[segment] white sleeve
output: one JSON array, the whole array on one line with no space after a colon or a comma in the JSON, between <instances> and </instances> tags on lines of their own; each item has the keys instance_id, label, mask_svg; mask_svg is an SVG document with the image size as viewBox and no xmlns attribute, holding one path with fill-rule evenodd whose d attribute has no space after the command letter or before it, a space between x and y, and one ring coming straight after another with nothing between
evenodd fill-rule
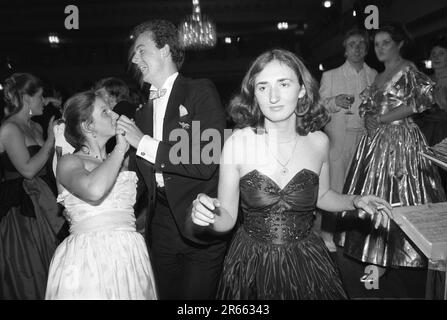
<instances>
[{"instance_id":1,"label":"white sleeve","mask_svg":"<svg viewBox=\"0 0 447 320\"><path fill-rule=\"evenodd\" d=\"M136 152L137 156L138 156L144 159L153 164L155 163L157 152L160 141L152 138L148 135L144 135L142 139L140 141Z\"/></svg>"},{"instance_id":2,"label":"white sleeve","mask_svg":"<svg viewBox=\"0 0 447 320\"><path fill-rule=\"evenodd\" d=\"M335 101L335 97L332 92L333 80L331 74L333 73L325 72L322 76L320 88L319 92L320 94L321 102L327 110L331 113L335 113L340 111L341 109L340 107L336 106Z\"/></svg>"}]
</instances>

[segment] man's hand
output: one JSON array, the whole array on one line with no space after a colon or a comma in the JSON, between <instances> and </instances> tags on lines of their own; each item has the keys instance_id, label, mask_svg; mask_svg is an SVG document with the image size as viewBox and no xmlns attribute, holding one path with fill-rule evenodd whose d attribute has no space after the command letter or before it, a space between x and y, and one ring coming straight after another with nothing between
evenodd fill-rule
<instances>
[{"instance_id":1,"label":"man's hand","mask_svg":"<svg viewBox=\"0 0 447 320\"><path fill-rule=\"evenodd\" d=\"M197 197L193 202L191 213L191 217L194 224L201 226L207 226L215 222L215 215L212 211L219 207L220 207L220 203L216 198L212 198L206 195L201 193Z\"/></svg>"},{"instance_id":2,"label":"man's hand","mask_svg":"<svg viewBox=\"0 0 447 320\"><path fill-rule=\"evenodd\" d=\"M118 120L117 122L117 126L116 130L122 134L126 139L129 144L136 149L137 149L140 142L144 135L135 124L132 120L123 115L121 115Z\"/></svg>"},{"instance_id":3,"label":"man's hand","mask_svg":"<svg viewBox=\"0 0 447 320\"><path fill-rule=\"evenodd\" d=\"M341 108L347 109L349 108L351 104L349 101L349 99L350 95L346 94L340 94L335 97L335 102L336 106L337 106Z\"/></svg>"}]
</instances>

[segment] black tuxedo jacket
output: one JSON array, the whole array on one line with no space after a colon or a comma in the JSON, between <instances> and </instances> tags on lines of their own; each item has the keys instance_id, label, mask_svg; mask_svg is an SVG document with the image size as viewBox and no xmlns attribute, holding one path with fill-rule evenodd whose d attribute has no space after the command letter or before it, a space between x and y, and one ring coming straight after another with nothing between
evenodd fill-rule
<instances>
[{"instance_id":1,"label":"black tuxedo jacket","mask_svg":"<svg viewBox=\"0 0 447 320\"><path fill-rule=\"evenodd\" d=\"M144 180L148 193L149 206L147 221L149 222L154 210L156 186L155 171L162 171L167 199L177 225L182 235L193 242L200 244L207 244L218 243L225 240L215 233L208 227L201 227L193 224L190 217L190 209L193 201L199 193L204 193L212 197L217 197L218 175L218 161L207 165L198 154L210 141L197 141L197 133L191 132L197 128L197 123L193 125L193 121L200 121L200 136L203 131L209 128L215 128L220 134L220 145L218 159L224 142L225 112L216 89L211 81L204 79L193 80L184 77L179 74L174 83L168 102L163 125L163 137L157 151L154 165L136 154L135 161L140 180ZM169 155L171 149L178 141L169 141L169 134L176 129L184 129L187 133L189 150L187 154L188 162L176 164L171 162ZM153 136L153 105L150 101L137 111L135 117L136 124L145 135ZM180 116L180 105L186 109L187 115ZM200 163L193 163L193 157L199 158ZM149 228L146 224L146 236L148 236Z\"/></svg>"}]
</instances>

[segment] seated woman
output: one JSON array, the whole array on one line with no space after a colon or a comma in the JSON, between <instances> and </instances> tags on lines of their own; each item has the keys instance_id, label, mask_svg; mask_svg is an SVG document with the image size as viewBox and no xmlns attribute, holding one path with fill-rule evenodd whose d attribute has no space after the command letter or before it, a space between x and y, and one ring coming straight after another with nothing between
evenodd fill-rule
<instances>
[{"instance_id":1,"label":"seated woman","mask_svg":"<svg viewBox=\"0 0 447 320\"><path fill-rule=\"evenodd\" d=\"M53 119L50 120L47 140L43 139L42 127L31 119L34 116L43 114L44 100L42 96L43 85L39 79L29 73L15 73L5 81L4 87L7 115L0 128L0 164L4 175L0 187L1 200L0 215L0 299L44 299L47 274L51 258L59 242L57 235L62 229L64 221L56 202L56 187L50 165L54 142L53 128Z\"/></svg>"},{"instance_id":2,"label":"seated woman","mask_svg":"<svg viewBox=\"0 0 447 320\"><path fill-rule=\"evenodd\" d=\"M240 93L231 103L233 118L240 128L225 143L221 158L218 200L200 193L193 204L191 216L194 223L200 226L211 226L215 231L226 232L234 228L237 219L240 199L242 212L241 223L235 234L225 259L218 295L219 299L342 299L346 298L337 270L322 239L311 231L317 207L327 211L362 209L371 214L377 209L391 214L390 207L385 201L373 196L351 196L339 194L330 189L328 160L329 144L327 136L320 130L328 120L327 111L318 104L318 86L302 62L292 53L285 50L272 50L264 53L254 61L243 80Z\"/></svg>"},{"instance_id":3,"label":"seated woman","mask_svg":"<svg viewBox=\"0 0 447 320\"><path fill-rule=\"evenodd\" d=\"M103 100L91 91L77 94L68 100L64 108L65 130L65 137L75 149L75 153L62 156L57 165L57 180L63 188L57 200L64 203L66 217L70 224L70 234L57 249L51 262L45 299L156 299L155 284L147 249L142 235L136 232L133 206L135 201L137 177L135 172L127 171L122 166L125 153L128 149L128 145L123 135L117 134L117 143L110 155L106 155L106 142L115 135L117 116Z\"/></svg>"}]
</instances>

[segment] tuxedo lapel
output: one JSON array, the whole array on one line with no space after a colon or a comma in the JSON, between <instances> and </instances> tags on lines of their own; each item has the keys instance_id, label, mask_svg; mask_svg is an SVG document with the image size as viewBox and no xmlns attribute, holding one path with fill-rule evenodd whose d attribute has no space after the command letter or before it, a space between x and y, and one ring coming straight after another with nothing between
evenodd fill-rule
<instances>
[{"instance_id":1,"label":"tuxedo lapel","mask_svg":"<svg viewBox=\"0 0 447 320\"><path fill-rule=\"evenodd\" d=\"M146 134L152 137L153 135L153 101L149 100L139 111L136 116L136 124L142 132L144 134Z\"/></svg>"},{"instance_id":2,"label":"tuxedo lapel","mask_svg":"<svg viewBox=\"0 0 447 320\"><path fill-rule=\"evenodd\" d=\"M178 120L179 122L179 106L184 103L186 92L185 82L184 78L179 74L173 85L168 102L166 111L164 119L163 132L163 141L168 141L170 132L175 129L179 127Z\"/></svg>"}]
</instances>

